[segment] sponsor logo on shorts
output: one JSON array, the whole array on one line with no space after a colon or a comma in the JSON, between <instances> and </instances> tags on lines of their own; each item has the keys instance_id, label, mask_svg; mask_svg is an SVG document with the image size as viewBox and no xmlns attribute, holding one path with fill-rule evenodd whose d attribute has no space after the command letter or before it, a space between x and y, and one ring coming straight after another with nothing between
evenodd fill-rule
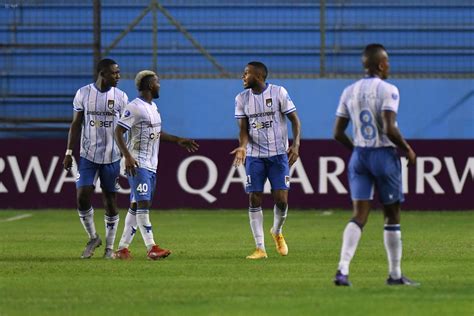
<instances>
[{"instance_id":1,"label":"sponsor logo on shorts","mask_svg":"<svg viewBox=\"0 0 474 316\"><path fill-rule=\"evenodd\" d=\"M290 187L290 177L289 176L285 176L285 183L286 187Z\"/></svg>"}]
</instances>

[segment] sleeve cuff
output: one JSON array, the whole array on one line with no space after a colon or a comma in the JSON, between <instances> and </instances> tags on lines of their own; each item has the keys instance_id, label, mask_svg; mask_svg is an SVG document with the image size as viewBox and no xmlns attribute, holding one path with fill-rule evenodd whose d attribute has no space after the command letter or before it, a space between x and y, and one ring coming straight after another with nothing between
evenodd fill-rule
<instances>
[{"instance_id":1,"label":"sleeve cuff","mask_svg":"<svg viewBox=\"0 0 474 316\"><path fill-rule=\"evenodd\" d=\"M349 115L339 112L338 113L337 111L336 116L345 118L349 118Z\"/></svg>"},{"instance_id":2,"label":"sleeve cuff","mask_svg":"<svg viewBox=\"0 0 474 316\"><path fill-rule=\"evenodd\" d=\"M293 108L292 108L282 113L286 115L297 110L296 109L295 107Z\"/></svg>"},{"instance_id":3,"label":"sleeve cuff","mask_svg":"<svg viewBox=\"0 0 474 316\"><path fill-rule=\"evenodd\" d=\"M131 127L120 121L118 121L117 124L123 127L127 130L130 130L131 128Z\"/></svg>"}]
</instances>

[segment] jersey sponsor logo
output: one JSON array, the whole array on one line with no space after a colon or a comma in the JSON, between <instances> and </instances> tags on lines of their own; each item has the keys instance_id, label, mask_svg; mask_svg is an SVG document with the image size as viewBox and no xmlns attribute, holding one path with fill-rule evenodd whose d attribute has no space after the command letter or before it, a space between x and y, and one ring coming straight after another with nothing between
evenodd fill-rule
<instances>
[{"instance_id":1,"label":"jersey sponsor logo","mask_svg":"<svg viewBox=\"0 0 474 316\"><path fill-rule=\"evenodd\" d=\"M267 100L266 98L265 103L267 107L272 107L273 103L272 105L272 99L270 98L268 99Z\"/></svg>"},{"instance_id":2,"label":"jersey sponsor logo","mask_svg":"<svg viewBox=\"0 0 474 316\"><path fill-rule=\"evenodd\" d=\"M114 107L114 100L108 100L107 106L109 109L113 109Z\"/></svg>"},{"instance_id":3,"label":"jersey sponsor logo","mask_svg":"<svg viewBox=\"0 0 474 316\"><path fill-rule=\"evenodd\" d=\"M94 120L90 120L89 125L92 127L106 127L104 128L112 127L113 125L113 121L108 121Z\"/></svg>"},{"instance_id":4,"label":"jersey sponsor logo","mask_svg":"<svg viewBox=\"0 0 474 316\"><path fill-rule=\"evenodd\" d=\"M264 112L252 114L248 115L249 118L254 118L261 117L272 116L276 113L273 111L269 112Z\"/></svg>"},{"instance_id":5,"label":"jersey sponsor logo","mask_svg":"<svg viewBox=\"0 0 474 316\"><path fill-rule=\"evenodd\" d=\"M155 140L159 139L160 133L161 132L154 133L156 132L151 132L149 136L150 139Z\"/></svg>"},{"instance_id":6,"label":"jersey sponsor logo","mask_svg":"<svg viewBox=\"0 0 474 316\"><path fill-rule=\"evenodd\" d=\"M257 129L271 128L272 126L273 121L267 121L263 122L255 122L251 124L252 128Z\"/></svg>"},{"instance_id":7,"label":"jersey sponsor logo","mask_svg":"<svg viewBox=\"0 0 474 316\"><path fill-rule=\"evenodd\" d=\"M87 114L89 115L93 115L110 116L115 116L115 113L114 112L102 111L87 111Z\"/></svg>"}]
</instances>

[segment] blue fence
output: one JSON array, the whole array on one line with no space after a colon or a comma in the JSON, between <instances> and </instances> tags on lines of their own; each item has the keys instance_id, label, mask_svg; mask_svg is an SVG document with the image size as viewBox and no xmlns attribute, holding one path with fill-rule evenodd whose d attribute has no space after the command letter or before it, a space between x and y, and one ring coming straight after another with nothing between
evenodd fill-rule
<instances>
[{"instance_id":1,"label":"blue fence","mask_svg":"<svg viewBox=\"0 0 474 316\"><path fill-rule=\"evenodd\" d=\"M414 0L391 1L379 0L348 1L272 0L253 1L181 0L102 0L101 51L119 62L124 78L131 79L137 71L144 69L156 69L163 78L220 78L223 74L184 36L183 29L233 78L238 78L245 64L251 60L261 60L269 66L272 78L311 78L358 77L361 71L359 56L364 45L371 42L382 42L390 52L392 72L395 78L462 78L465 80L439 81L450 88L435 92L436 98L430 96L430 83L409 81L407 91L413 86L426 87L426 98L433 101L441 113L469 93L468 90L451 95L461 81L461 87L468 87L474 77L474 4L471 0L433 1ZM30 118L49 120L67 120L70 116L71 97L79 87L91 81L93 66L93 10L91 2L76 4L66 1L7 0L0 10L0 116L1 122ZM312 81L316 85L333 83L337 88L327 90L331 98L338 95L343 81ZM205 82L167 81L171 84L199 87ZM238 86L230 80L212 82L224 90L227 85ZM304 131L310 137L325 138L327 133ZM441 135L433 131L428 133L429 137L444 137L448 127L441 129ZM472 98L467 98L461 107L466 111L472 108ZM216 97L220 104L233 97L230 93ZM177 28L166 15L171 16L182 28ZM409 100L419 99L414 89ZM463 138L455 131L447 134ZM328 98L326 104L334 104L334 100ZM196 99L208 97L199 95L196 90ZM115 46L110 45L121 37ZM230 136L230 131L220 135ZM160 3L163 10L154 5ZM327 97L318 94L317 99ZM425 137L414 133L413 137Z\"/></svg>"}]
</instances>

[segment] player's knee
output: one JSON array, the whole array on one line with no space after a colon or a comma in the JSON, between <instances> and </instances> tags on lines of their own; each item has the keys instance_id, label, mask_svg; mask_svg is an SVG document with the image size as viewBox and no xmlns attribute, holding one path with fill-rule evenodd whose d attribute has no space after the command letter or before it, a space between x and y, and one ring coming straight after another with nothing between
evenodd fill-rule
<instances>
[{"instance_id":1,"label":"player's knee","mask_svg":"<svg viewBox=\"0 0 474 316\"><path fill-rule=\"evenodd\" d=\"M260 207L261 205L262 199L261 194L255 193L250 193L249 198L249 202L251 207L255 208L256 207Z\"/></svg>"},{"instance_id":2,"label":"player's knee","mask_svg":"<svg viewBox=\"0 0 474 316\"><path fill-rule=\"evenodd\" d=\"M138 201L137 204L137 209L149 209L151 206L151 201L145 200L143 201Z\"/></svg>"},{"instance_id":3,"label":"player's knee","mask_svg":"<svg viewBox=\"0 0 474 316\"><path fill-rule=\"evenodd\" d=\"M91 205L90 200L87 195L79 195L77 198L77 203L78 209L86 211L84 210L86 210L90 209Z\"/></svg>"},{"instance_id":4,"label":"player's knee","mask_svg":"<svg viewBox=\"0 0 474 316\"><path fill-rule=\"evenodd\" d=\"M275 204L278 209L283 212L285 212L286 211L288 206L287 202L283 201L277 201Z\"/></svg>"}]
</instances>

